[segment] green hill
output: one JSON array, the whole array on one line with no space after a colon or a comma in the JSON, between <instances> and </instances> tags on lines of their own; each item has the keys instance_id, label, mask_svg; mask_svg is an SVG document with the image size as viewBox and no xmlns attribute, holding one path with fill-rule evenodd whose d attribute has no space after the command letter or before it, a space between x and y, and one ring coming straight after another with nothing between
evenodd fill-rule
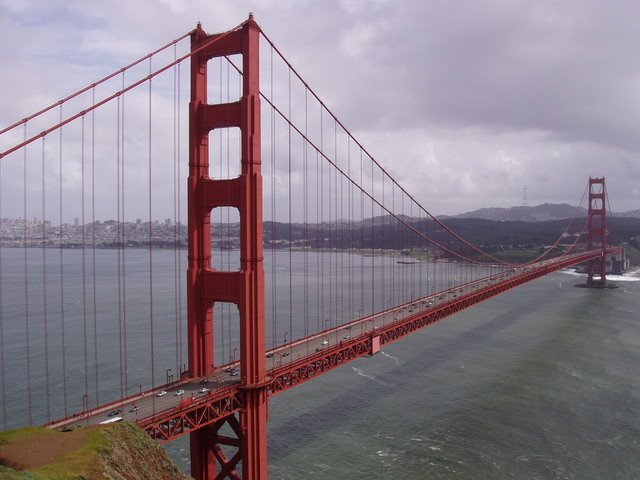
<instances>
[{"instance_id":1,"label":"green hill","mask_svg":"<svg viewBox=\"0 0 640 480\"><path fill-rule=\"evenodd\" d=\"M152 478L156 480L184 480L189 479L170 460L163 449L144 432L131 423L125 422L115 424L82 428L67 432L38 427L0 432L0 480L96 480L100 479L125 480L144 480Z\"/></svg>"}]
</instances>

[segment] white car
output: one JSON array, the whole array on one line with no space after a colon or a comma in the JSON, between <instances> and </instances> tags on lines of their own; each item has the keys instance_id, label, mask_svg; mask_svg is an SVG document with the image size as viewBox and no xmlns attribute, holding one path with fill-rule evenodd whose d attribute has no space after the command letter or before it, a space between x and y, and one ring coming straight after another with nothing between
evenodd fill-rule
<instances>
[{"instance_id":1,"label":"white car","mask_svg":"<svg viewBox=\"0 0 640 480\"><path fill-rule=\"evenodd\" d=\"M183 394L184 394L184 390L181 389L179 390L173 395L178 396L179 396Z\"/></svg>"},{"instance_id":2,"label":"white car","mask_svg":"<svg viewBox=\"0 0 640 480\"><path fill-rule=\"evenodd\" d=\"M163 391L158 392L156 395L157 397L161 397L167 394L167 392L163 390Z\"/></svg>"},{"instance_id":3,"label":"white car","mask_svg":"<svg viewBox=\"0 0 640 480\"><path fill-rule=\"evenodd\" d=\"M322 345L328 345L329 341L328 343L328 340L323 340L321 344Z\"/></svg>"},{"instance_id":4,"label":"white car","mask_svg":"<svg viewBox=\"0 0 640 480\"><path fill-rule=\"evenodd\" d=\"M205 393L209 391L209 388L203 387L198 391L201 393Z\"/></svg>"}]
</instances>

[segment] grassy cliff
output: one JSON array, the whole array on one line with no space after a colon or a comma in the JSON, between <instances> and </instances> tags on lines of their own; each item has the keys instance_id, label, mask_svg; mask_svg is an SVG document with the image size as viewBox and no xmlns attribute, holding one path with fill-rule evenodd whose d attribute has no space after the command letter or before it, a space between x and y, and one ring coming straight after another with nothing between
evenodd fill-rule
<instances>
[{"instance_id":1,"label":"grassy cliff","mask_svg":"<svg viewBox=\"0 0 640 480\"><path fill-rule=\"evenodd\" d=\"M37 427L0 432L0 479L5 480L82 480L144 480L152 478L158 480L184 480L189 479L170 460L164 450L135 425L125 422L109 425L82 428L66 432Z\"/></svg>"}]
</instances>

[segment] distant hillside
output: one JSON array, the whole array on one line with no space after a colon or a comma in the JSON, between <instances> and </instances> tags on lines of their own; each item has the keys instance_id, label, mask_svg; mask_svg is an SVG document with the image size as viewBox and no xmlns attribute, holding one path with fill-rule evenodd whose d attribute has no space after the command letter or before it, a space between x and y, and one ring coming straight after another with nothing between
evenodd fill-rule
<instances>
[{"instance_id":1,"label":"distant hillside","mask_svg":"<svg viewBox=\"0 0 640 480\"><path fill-rule=\"evenodd\" d=\"M583 217L587 215L587 210L566 204L551 204L547 203L540 205L531 207L527 206L519 206L507 208L483 208L473 211L453 216L452 218L473 218L498 221L522 221L531 222L548 221L564 219L576 217Z\"/></svg>"},{"instance_id":2,"label":"distant hillside","mask_svg":"<svg viewBox=\"0 0 640 480\"><path fill-rule=\"evenodd\" d=\"M640 218L640 209L636 209L636 210L627 211L627 212L614 213L614 216L619 217L627 217Z\"/></svg>"},{"instance_id":3,"label":"distant hillside","mask_svg":"<svg viewBox=\"0 0 640 480\"><path fill-rule=\"evenodd\" d=\"M554 204L546 203L541 205L531 207L527 206L518 206L507 208L494 207L492 208L484 208L452 216L447 218L470 218L500 221L519 221L532 222L549 221L587 216L587 209L566 204ZM614 212L613 217L623 217L640 218L640 209L623 212Z\"/></svg>"}]
</instances>

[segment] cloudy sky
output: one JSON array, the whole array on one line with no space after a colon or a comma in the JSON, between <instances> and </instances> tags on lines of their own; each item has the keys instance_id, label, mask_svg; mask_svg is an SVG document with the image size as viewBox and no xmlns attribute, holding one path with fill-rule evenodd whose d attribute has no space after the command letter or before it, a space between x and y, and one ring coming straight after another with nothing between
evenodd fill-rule
<instances>
[{"instance_id":1,"label":"cloudy sky","mask_svg":"<svg viewBox=\"0 0 640 480\"><path fill-rule=\"evenodd\" d=\"M129 62L193 28L199 20L208 32L223 31L243 21L249 12L335 114L402 185L434 214L454 214L482 207L522 205L525 185L529 206L551 201L577 204L589 176L606 176L612 208L620 211L640 208L640 137L637 131L640 120L640 7L639 1L536 1L344 0L227 0L111 0L107 1L41 0L0 0L0 85L0 122L3 126Z\"/></svg>"}]
</instances>

